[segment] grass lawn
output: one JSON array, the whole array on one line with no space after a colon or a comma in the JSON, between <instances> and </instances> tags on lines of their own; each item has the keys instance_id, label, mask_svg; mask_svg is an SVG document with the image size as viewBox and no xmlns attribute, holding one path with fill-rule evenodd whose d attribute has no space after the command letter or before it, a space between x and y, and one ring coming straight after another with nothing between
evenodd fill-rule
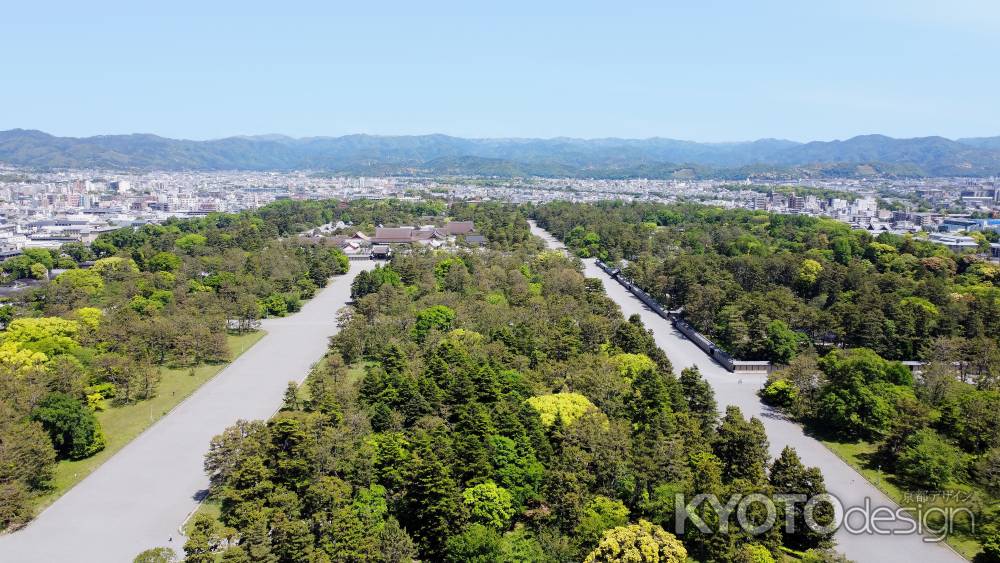
<instances>
[{"instance_id":1,"label":"grass lawn","mask_svg":"<svg viewBox=\"0 0 1000 563\"><path fill-rule=\"evenodd\" d=\"M55 467L51 491L35 497L33 505L36 513L49 505L102 464L141 433L229 364L204 364L195 368L192 376L190 368L174 369L163 368L157 395L152 399L127 406L113 407L95 414L104 432L107 442L105 449L91 457L75 461L61 460ZM246 334L227 336L229 347L235 359L264 336L264 330Z\"/></svg>"},{"instance_id":2,"label":"grass lawn","mask_svg":"<svg viewBox=\"0 0 1000 563\"><path fill-rule=\"evenodd\" d=\"M948 499L934 496L918 497L918 493L903 487L897 477L874 466L872 460L877 450L877 445L862 441L851 443L820 439L824 445L860 473L868 480L898 504L905 507L912 507L919 504L925 507L959 508L969 506L968 494L981 499L986 495L975 487L962 483L951 482L944 488L945 490L958 493L962 498ZM969 535L968 522L960 516L956 518L954 532L945 539L949 545L967 559L971 559L981 550L981 546L975 538ZM941 519L932 517L928 518L931 527L935 526L934 522Z\"/></svg>"},{"instance_id":3,"label":"grass lawn","mask_svg":"<svg viewBox=\"0 0 1000 563\"><path fill-rule=\"evenodd\" d=\"M214 499L206 499L200 503L195 511L185 523L183 529L184 535L188 536L192 530L193 524L197 516L204 514L209 516L219 522L221 515L221 502ZM179 545L183 546L183 542Z\"/></svg>"}]
</instances>

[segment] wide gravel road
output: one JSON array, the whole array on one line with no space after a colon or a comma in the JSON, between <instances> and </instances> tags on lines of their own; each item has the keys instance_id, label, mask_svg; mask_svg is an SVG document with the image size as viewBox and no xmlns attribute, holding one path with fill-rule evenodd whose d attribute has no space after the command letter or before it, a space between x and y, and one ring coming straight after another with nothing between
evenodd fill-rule
<instances>
[{"instance_id":1,"label":"wide gravel road","mask_svg":"<svg viewBox=\"0 0 1000 563\"><path fill-rule=\"evenodd\" d=\"M326 352L329 337L337 332L336 312L349 301L351 282L359 271L375 267L371 261L351 261L350 273L335 278L295 315L263 322L267 334L244 354L39 515L26 529L0 538L0 561L7 563L45 562L110 563L131 561L140 551L157 546L170 546L182 555L183 538L178 536L178 526L197 507L197 498L209 485L201 463L211 438L239 419L267 419L280 407L284 390L290 380L303 381L314 363Z\"/></svg>"},{"instance_id":2,"label":"wide gravel road","mask_svg":"<svg viewBox=\"0 0 1000 563\"><path fill-rule=\"evenodd\" d=\"M753 416L759 418L767 430L771 456L776 457L786 445L795 448L804 464L821 468L828 491L842 502L845 508L863 507L868 499L872 510L883 506L894 512L898 506L818 441L804 434L801 427L762 403L755 393L766 380L765 376L738 376L729 372L706 355L667 321L654 312L597 266L594 260L584 260L585 276L602 280L607 294L618 304L626 317L639 314L645 326L653 331L656 343L664 350L677 372L686 367L696 366L714 389L720 412L728 405L737 405L746 417ZM872 533L850 533L843 527L836 533L837 549L858 563L898 563L937 562L959 563L967 561L942 543L926 543L922 536L914 534L879 535ZM564 245L532 222L532 233L544 240L550 248L565 249ZM854 517L849 519L854 530L862 528L861 519ZM879 524L883 530L890 527L885 524Z\"/></svg>"}]
</instances>

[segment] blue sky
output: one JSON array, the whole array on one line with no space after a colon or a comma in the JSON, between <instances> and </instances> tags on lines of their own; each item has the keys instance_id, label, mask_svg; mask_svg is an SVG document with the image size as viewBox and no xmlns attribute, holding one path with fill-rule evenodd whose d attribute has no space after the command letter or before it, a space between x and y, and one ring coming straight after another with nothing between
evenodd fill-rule
<instances>
[{"instance_id":1,"label":"blue sky","mask_svg":"<svg viewBox=\"0 0 1000 563\"><path fill-rule=\"evenodd\" d=\"M496 1L230 2L217 1L121 2L8 2L0 12L0 129L23 127L72 136L140 132L198 140L241 134L282 133L294 136L439 133L478 137L666 137L706 141L743 140L766 137L825 140L875 132L898 136L1000 136L1000 3L990 0L683 1L615 2Z\"/></svg>"}]
</instances>

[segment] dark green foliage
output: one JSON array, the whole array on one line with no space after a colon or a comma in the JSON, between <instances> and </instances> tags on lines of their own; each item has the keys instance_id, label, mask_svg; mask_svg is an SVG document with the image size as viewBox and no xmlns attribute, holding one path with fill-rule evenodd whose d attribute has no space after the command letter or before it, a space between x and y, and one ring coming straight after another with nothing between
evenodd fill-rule
<instances>
[{"instance_id":1,"label":"dark green foliage","mask_svg":"<svg viewBox=\"0 0 1000 563\"><path fill-rule=\"evenodd\" d=\"M973 559L973 563L1000 563L1000 531L995 527L989 527L979 536L983 547L982 551Z\"/></svg>"},{"instance_id":2,"label":"dark green foliage","mask_svg":"<svg viewBox=\"0 0 1000 563\"><path fill-rule=\"evenodd\" d=\"M960 453L955 447L949 444L935 432L929 429L921 429L909 436L896 462L898 473L916 487L928 490L940 488L950 482L962 461Z\"/></svg>"},{"instance_id":3,"label":"dark green foliage","mask_svg":"<svg viewBox=\"0 0 1000 563\"><path fill-rule=\"evenodd\" d=\"M679 380L682 391L690 411L700 423L703 433L710 433L714 428L718 417L717 404L714 397L714 392L710 384L702 378L697 366L691 366L682 370Z\"/></svg>"},{"instance_id":4,"label":"dark green foliage","mask_svg":"<svg viewBox=\"0 0 1000 563\"><path fill-rule=\"evenodd\" d=\"M714 438L713 449L722 464L723 478L727 480L743 479L756 484L763 483L768 456L768 445L766 433L760 419L752 418L748 421L743 417L739 408L729 405Z\"/></svg>"},{"instance_id":5,"label":"dark green foliage","mask_svg":"<svg viewBox=\"0 0 1000 563\"><path fill-rule=\"evenodd\" d=\"M214 552L219 543L218 532L218 526L214 518L201 514L196 516L191 526L191 531L184 545L185 563L214 563L215 559Z\"/></svg>"},{"instance_id":6,"label":"dark green foliage","mask_svg":"<svg viewBox=\"0 0 1000 563\"><path fill-rule=\"evenodd\" d=\"M686 319L739 359L767 359L784 364L810 345L866 347L887 358L903 360L928 359L932 354L932 340L943 337L976 339L987 335L996 345L1000 291L982 270L961 271L958 256L943 247L912 237L880 235L878 239L834 220L697 206L610 202L592 205L557 202L532 209L539 223L580 253L612 261L630 260L624 274L672 309L683 306ZM957 359L973 362L976 354L958 348ZM962 305L951 298L956 292L974 300Z\"/></svg>"},{"instance_id":7,"label":"dark green foliage","mask_svg":"<svg viewBox=\"0 0 1000 563\"><path fill-rule=\"evenodd\" d=\"M897 399L909 392L907 386L912 380L908 370L897 362L888 362L870 350L858 349L847 352L833 351L819 361L819 367L829 380L829 384L821 391L816 419L836 433L848 437L876 438L885 434L889 429L895 415Z\"/></svg>"},{"instance_id":8,"label":"dark green foliage","mask_svg":"<svg viewBox=\"0 0 1000 563\"><path fill-rule=\"evenodd\" d=\"M769 479L774 495L804 495L808 499L827 493L822 475L818 468L805 468L794 449L786 447L778 458L771 464ZM807 524L804 511L805 503L799 502L792 505L793 532L785 532L782 526L785 546L798 550L829 546L833 533L825 534L813 529ZM820 526L829 526L834 520L834 507L829 502L821 501L814 506L813 513L814 522ZM778 516L778 521L785 522L787 515L785 503L777 503L781 512Z\"/></svg>"},{"instance_id":9,"label":"dark green foliage","mask_svg":"<svg viewBox=\"0 0 1000 563\"><path fill-rule=\"evenodd\" d=\"M393 270L391 263L390 265L378 266L373 270L360 272L355 278L351 287L351 298L356 299L377 291L384 285L399 286L403 283L399 274Z\"/></svg>"},{"instance_id":10,"label":"dark green foliage","mask_svg":"<svg viewBox=\"0 0 1000 563\"><path fill-rule=\"evenodd\" d=\"M275 561L299 558L398 561L417 556L427 561L580 561L607 529L657 513L672 519L663 509L670 492L713 487L721 494L722 464L709 451L717 414L711 389L694 369L675 380L668 362L638 318L624 319L601 293L591 291L571 260L552 254L532 255L515 234L509 238L519 251L467 253L442 259L440 254L417 252L395 256L390 271L409 287L396 292L394 280L373 291L360 291L328 358L315 367L306 382L308 401L290 392L285 409L264 427L238 427L217 438L206 464L213 476L212 494L222 499L222 521L239 532L241 549ZM765 492L766 440L758 424L735 417L724 426L717 446L734 478L742 469L754 472L754 483L741 480L741 493ZM711 484L699 480L711 469L686 463L688 459L709 454L718 468ZM347 371L342 359L355 364Z\"/></svg>"},{"instance_id":11,"label":"dark green foliage","mask_svg":"<svg viewBox=\"0 0 1000 563\"><path fill-rule=\"evenodd\" d=\"M55 392L43 398L31 413L32 420L39 422L48 433L54 448L61 459L79 459L87 457L103 449L105 445L105 440L99 424L91 411L77 400L63 393Z\"/></svg>"},{"instance_id":12,"label":"dark green foliage","mask_svg":"<svg viewBox=\"0 0 1000 563\"><path fill-rule=\"evenodd\" d=\"M418 312L413 330L414 336L418 341L422 341L427 334L432 329L445 330L451 327L455 317L455 313L451 308L441 305L436 305Z\"/></svg>"}]
</instances>

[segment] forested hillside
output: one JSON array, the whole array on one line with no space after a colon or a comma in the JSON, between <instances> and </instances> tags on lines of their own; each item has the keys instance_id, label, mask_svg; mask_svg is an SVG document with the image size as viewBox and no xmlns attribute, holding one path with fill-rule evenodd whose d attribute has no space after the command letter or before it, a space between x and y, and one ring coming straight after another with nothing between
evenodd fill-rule
<instances>
[{"instance_id":1,"label":"forested hillside","mask_svg":"<svg viewBox=\"0 0 1000 563\"><path fill-rule=\"evenodd\" d=\"M446 175L516 177L638 178L707 177L744 178L752 174L786 174L794 176L857 176L877 174L912 176L989 176L1000 170L1000 153L995 139L950 140L941 137L893 138L881 135L864 135L842 140L801 143L777 139L761 139L749 142L703 143L663 138L633 139L608 138L600 139L553 138L549 139L470 139L437 134L410 136L349 135L338 137L291 138L279 135L227 138L203 141L172 139L149 134L109 135L81 138L51 136L38 130L0 130L0 163L43 169L74 168L187 170L312 170L361 175Z\"/></svg>"},{"instance_id":2,"label":"forested hillside","mask_svg":"<svg viewBox=\"0 0 1000 563\"><path fill-rule=\"evenodd\" d=\"M996 500L1000 483L1000 267L971 255L958 255L913 236L870 235L830 220L703 207L611 203L592 205L553 203L534 209L538 222L561 238L581 256L596 256L614 263L625 260L624 273L671 308L683 308L683 316L738 357L790 364L773 375L761 397L805 423L860 469L879 479L886 470L898 502L902 491L960 491L963 501L947 500L944 504L972 507L977 527L966 517L957 520L955 542L969 556L984 546L988 562L999 558ZM916 375L895 359L922 361Z\"/></svg>"},{"instance_id":3,"label":"forested hillside","mask_svg":"<svg viewBox=\"0 0 1000 563\"><path fill-rule=\"evenodd\" d=\"M656 551L661 561L771 561L783 545L802 550L828 545L829 537L798 527L796 534L774 529L755 537L744 533L674 535L675 494L775 492L820 493L824 487L818 470L803 467L792 449L771 463L762 424L731 408L720 421L711 389L695 369L677 375L637 316L626 320L596 281L583 278L578 263L555 252L540 253L516 244L502 251L397 254L391 262L355 280L356 305L340 319L342 330L302 388L290 384L282 412L267 422L241 422L215 439L204 463L212 481L210 499L222 512L217 520L209 510L195 518L185 550L189 561L390 561L608 561L637 555L639 549ZM816 550L811 561L831 560L831 555ZM707 504L698 514L712 521ZM513 223L518 231L528 228L522 219Z\"/></svg>"}]
</instances>

